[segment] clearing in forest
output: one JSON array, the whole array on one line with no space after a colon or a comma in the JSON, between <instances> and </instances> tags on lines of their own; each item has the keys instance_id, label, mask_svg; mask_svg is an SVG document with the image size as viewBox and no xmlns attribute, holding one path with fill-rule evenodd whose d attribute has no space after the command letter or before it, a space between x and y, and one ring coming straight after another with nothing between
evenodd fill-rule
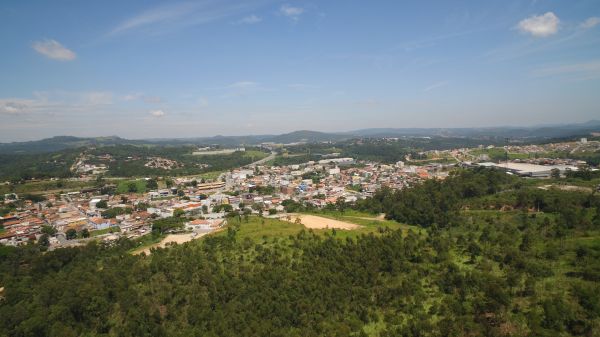
<instances>
[{"instance_id":1,"label":"clearing in forest","mask_svg":"<svg viewBox=\"0 0 600 337\"><path fill-rule=\"evenodd\" d=\"M138 255L142 253L149 255L152 248L164 248L168 245L174 243L181 244L201 237L211 232L191 232L193 233L175 234L169 234L163 239L159 242L150 246L144 247L133 252L134 255Z\"/></svg>"},{"instance_id":2,"label":"clearing in forest","mask_svg":"<svg viewBox=\"0 0 600 337\"><path fill-rule=\"evenodd\" d=\"M291 222L297 223L298 221L307 228L316 229L331 229L335 228L337 229L352 230L361 228L362 226L355 224L343 221L328 218L314 215L304 214L291 214L287 217L281 218Z\"/></svg>"}]
</instances>

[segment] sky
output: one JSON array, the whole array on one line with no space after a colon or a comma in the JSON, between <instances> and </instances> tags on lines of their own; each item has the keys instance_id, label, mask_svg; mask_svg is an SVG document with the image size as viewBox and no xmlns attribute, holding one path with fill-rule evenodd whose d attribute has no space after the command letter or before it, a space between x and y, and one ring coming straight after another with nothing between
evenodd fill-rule
<instances>
[{"instance_id":1,"label":"sky","mask_svg":"<svg viewBox=\"0 0 600 337\"><path fill-rule=\"evenodd\" d=\"M576 123L600 118L600 0L457 1L353 1L205 0L191 1L36 1L4 0L0 2L0 142L31 140L59 135L88 136L116 135L127 138L199 137L221 135L276 134L297 130L342 131L381 127L466 127Z\"/></svg>"}]
</instances>

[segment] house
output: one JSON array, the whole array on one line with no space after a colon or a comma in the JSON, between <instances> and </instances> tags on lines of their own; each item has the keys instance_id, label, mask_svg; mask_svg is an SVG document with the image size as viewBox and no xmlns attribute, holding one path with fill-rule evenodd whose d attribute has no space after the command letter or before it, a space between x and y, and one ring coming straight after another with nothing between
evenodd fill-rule
<instances>
[{"instance_id":1,"label":"house","mask_svg":"<svg viewBox=\"0 0 600 337\"><path fill-rule=\"evenodd\" d=\"M209 230L211 227L211 222L207 220L202 219L198 219L186 223L185 225L185 229L188 230Z\"/></svg>"}]
</instances>

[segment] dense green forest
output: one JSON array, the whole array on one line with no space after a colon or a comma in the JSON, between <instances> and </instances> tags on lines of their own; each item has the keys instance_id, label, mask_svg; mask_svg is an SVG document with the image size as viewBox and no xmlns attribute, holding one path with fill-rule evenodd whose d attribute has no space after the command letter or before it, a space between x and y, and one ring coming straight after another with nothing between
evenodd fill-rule
<instances>
[{"instance_id":1,"label":"dense green forest","mask_svg":"<svg viewBox=\"0 0 600 337\"><path fill-rule=\"evenodd\" d=\"M207 155L203 156L191 154L198 148L193 146L149 146L118 145L102 147L90 150L87 153L94 156L109 155L114 159L112 161L100 160L91 160L92 163L102 163L108 165L108 175L118 177L124 177L158 175L186 175L197 174L210 171L217 171L226 170L237 167L243 166L267 156L265 152L250 148L245 152L235 152L231 154L221 155ZM181 166L167 171L162 169L152 168L144 166L148 157L159 157L177 161Z\"/></svg>"},{"instance_id":2,"label":"dense green forest","mask_svg":"<svg viewBox=\"0 0 600 337\"><path fill-rule=\"evenodd\" d=\"M0 154L0 181L11 180L26 180L34 178L63 178L71 176L70 168L79 154L79 150L65 150L52 153L28 154Z\"/></svg>"},{"instance_id":3,"label":"dense green forest","mask_svg":"<svg viewBox=\"0 0 600 337\"><path fill-rule=\"evenodd\" d=\"M0 301L0 335L15 336L419 336L598 336L600 327L600 197L590 193L544 190L528 186L524 181L493 170L458 171L444 182L429 181L413 189L397 192L383 190L373 198L354 205L358 209L388 213L388 217L420 226L408 231L382 228L376 233L347 236L335 231L318 232L286 229L286 235L257 238L244 234L245 221L230 225L225 232L168 249L159 249L147 257L128 254L135 244L125 239L110 247L95 242L85 247L61 249L43 254L34 244L20 249L3 247L0 251L0 286L5 288Z\"/></svg>"},{"instance_id":4,"label":"dense green forest","mask_svg":"<svg viewBox=\"0 0 600 337\"><path fill-rule=\"evenodd\" d=\"M169 175L187 175L226 170L246 165L263 158L268 154L256 148L248 148L248 151L222 155L191 155L197 148L193 146L149 146L127 145L114 145L88 148L68 149L49 153L27 154L0 154L0 181L9 180L16 181L33 179L62 178L73 177L74 173L70 171L71 167L80 154L84 153L89 156L85 163L104 164L108 167L107 176L122 177ZM158 169L144 166L150 157L160 157L176 161L181 165L171 170ZM95 156L108 155L112 157L113 161L100 159Z\"/></svg>"},{"instance_id":5,"label":"dense green forest","mask_svg":"<svg viewBox=\"0 0 600 337\"><path fill-rule=\"evenodd\" d=\"M395 163L400 160L404 161L406 155L410 154L414 158L419 158L418 152L433 150L443 150L468 147L476 147L481 144L496 144L498 143L477 139L443 137L404 137L393 139L369 138L354 139L346 141L314 143L285 147L290 157L278 157L273 164L280 165L286 165L303 163L312 160L320 160L322 155L334 153L339 153L341 157L351 157L358 160L362 160L375 161L385 163Z\"/></svg>"}]
</instances>

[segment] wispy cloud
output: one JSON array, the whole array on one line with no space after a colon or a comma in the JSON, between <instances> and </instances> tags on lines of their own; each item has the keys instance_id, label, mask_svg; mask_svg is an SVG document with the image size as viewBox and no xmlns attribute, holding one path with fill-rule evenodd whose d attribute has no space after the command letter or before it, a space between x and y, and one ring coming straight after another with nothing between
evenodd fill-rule
<instances>
[{"instance_id":1,"label":"wispy cloud","mask_svg":"<svg viewBox=\"0 0 600 337\"><path fill-rule=\"evenodd\" d=\"M248 95L269 90L261 85L259 82L252 81L246 80L238 81L222 87L217 87L212 89L218 90L222 90L225 92L219 97L221 98L244 97L248 96Z\"/></svg>"},{"instance_id":2,"label":"wispy cloud","mask_svg":"<svg viewBox=\"0 0 600 337\"><path fill-rule=\"evenodd\" d=\"M162 110L153 110L148 113L153 117L158 118L164 117L165 116L165 112Z\"/></svg>"},{"instance_id":3,"label":"wispy cloud","mask_svg":"<svg viewBox=\"0 0 600 337\"><path fill-rule=\"evenodd\" d=\"M288 84L287 86L292 89L301 90L313 89L317 89L320 87L316 85L315 85L299 83L291 83L293 84Z\"/></svg>"},{"instance_id":4,"label":"wispy cloud","mask_svg":"<svg viewBox=\"0 0 600 337\"><path fill-rule=\"evenodd\" d=\"M261 22L262 20L262 18L253 14L245 17L234 23L239 24L256 24Z\"/></svg>"},{"instance_id":5,"label":"wispy cloud","mask_svg":"<svg viewBox=\"0 0 600 337\"><path fill-rule=\"evenodd\" d=\"M559 76L571 76L581 80L595 79L600 78L600 60L593 60L593 61L577 63L556 65L547 66L536 69L531 73L536 77Z\"/></svg>"},{"instance_id":6,"label":"wispy cloud","mask_svg":"<svg viewBox=\"0 0 600 337\"><path fill-rule=\"evenodd\" d=\"M547 37L553 35L557 33L559 29L560 19L552 12L548 12L542 15L534 15L522 20L518 23L517 28L522 32L530 34L535 37Z\"/></svg>"},{"instance_id":7,"label":"wispy cloud","mask_svg":"<svg viewBox=\"0 0 600 337\"><path fill-rule=\"evenodd\" d=\"M154 104L159 104L163 101L161 97L157 96L145 96L144 95L143 100L145 103Z\"/></svg>"},{"instance_id":8,"label":"wispy cloud","mask_svg":"<svg viewBox=\"0 0 600 337\"><path fill-rule=\"evenodd\" d=\"M32 48L38 53L47 57L51 59L62 61L70 61L76 59L76 54L72 51L65 47L57 41L52 39L46 39L41 41L37 41L32 44Z\"/></svg>"},{"instance_id":9,"label":"wispy cloud","mask_svg":"<svg viewBox=\"0 0 600 337\"><path fill-rule=\"evenodd\" d=\"M257 8L269 2L271 0L253 0L249 1L235 0L224 0L222 1L210 0L205 1L191 2L179 2L166 4L146 10L123 21L110 31L108 35L114 35L137 30L166 31L183 27L204 24L232 17ZM251 22L261 18L249 16L245 23L257 23Z\"/></svg>"},{"instance_id":10,"label":"wispy cloud","mask_svg":"<svg viewBox=\"0 0 600 337\"><path fill-rule=\"evenodd\" d=\"M66 114L73 112L84 112L97 111L97 109L102 109L113 104L113 93L104 91L72 92L64 91L47 91L45 92L34 92L32 98L0 98L0 115L6 115L19 116L33 114L39 115L41 114L52 115L57 113Z\"/></svg>"},{"instance_id":11,"label":"wispy cloud","mask_svg":"<svg viewBox=\"0 0 600 337\"><path fill-rule=\"evenodd\" d=\"M299 7L294 7L288 4L285 4L280 7L280 13L285 16L295 21L297 21L299 18L305 11L303 8Z\"/></svg>"},{"instance_id":12,"label":"wispy cloud","mask_svg":"<svg viewBox=\"0 0 600 337\"><path fill-rule=\"evenodd\" d=\"M113 102L113 94L110 92L102 92L98 91L96 92L91 92L83 93L82 96L82 102L83 104L92 105L103 105L112 104Z\"/></svg>"},{"instance_id":13,"label":"wispy cloud","mask_svg":"<svg viewBox=\"0 0 600 337\"><path fill-rule=\"evenodd\" d=\"M238 81L227 86L228 88L237 89L246 89L255 88L259 86L259 83L251 81Z\"/></svg>"},{"instance_id":14,"label":"wispy cloud","mask_svg":"<svg viewBox=\"0 0 600 337\"><path fill-rule=\"evenodd\" d=\"M0 115L19 115L29 113L32 109L36 102L32 100L20 99L0 99Z\"/></svg>"},{"instance_id":15,"label":"wispy cloud","mask_svg":"<svg viewBox=\"0 0 600 337\"><path fill-rule=\"evenodd\" d=\"M424 89L424 92L428 92L437 88L443 87L448 85L449 82L447 81L441 81L430 85Z\"/></svg>"},{"instance_id":16,"label":"wispy cloud","mask_svg":"<svg viewBox=\"0 0 600 337\"><path fill-rule=\"evenodd\" d=\"M137 93L132 93L124 95L122 98L122 100L127 101L134 101L140 99L144 96L143 93L135 92Z\"/></svg>"},{"instance_id":17,"label":"wispy cloud","mask_svg":"<svg viewBox=\"0 0 600 337\"><path fill-rule=\"evenodd\" d=\"M204 97L200 97L199 99L198 97L197 103L199 107L206 107L210 104L209 103L208 99Z\"/></svg>"},{"instance_id":18,"label":"wispy cloud","mask_svg":"<svg viewBox=\"0 0 600 337\"><path fill-rule=\"evenodd\" d=\"M590 29L600 24L600 17L590 17L580 24L580 28L585 29Z\"/></svg>"}]
</instances>

